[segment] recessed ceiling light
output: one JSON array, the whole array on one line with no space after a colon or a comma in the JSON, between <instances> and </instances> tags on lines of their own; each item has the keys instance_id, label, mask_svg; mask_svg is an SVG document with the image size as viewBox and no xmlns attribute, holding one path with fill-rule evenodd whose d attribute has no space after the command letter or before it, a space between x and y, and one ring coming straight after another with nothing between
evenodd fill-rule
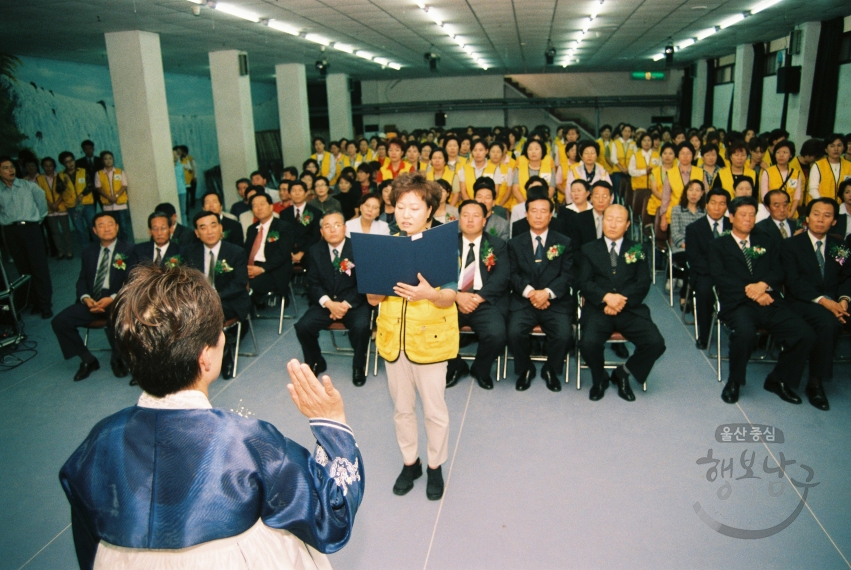
<instances>
[{"instance_id":1,"label":"recessed ceiling light","mask_svg":"<svg viewBox=\"0 0 851 570\"><path fill-rule=\"evenodd\" d=\"M691 9L694 10L706 10L707 8L707 6L702 5L698 5L696 6L692 6Z\"/></svg>"}]
</instances>

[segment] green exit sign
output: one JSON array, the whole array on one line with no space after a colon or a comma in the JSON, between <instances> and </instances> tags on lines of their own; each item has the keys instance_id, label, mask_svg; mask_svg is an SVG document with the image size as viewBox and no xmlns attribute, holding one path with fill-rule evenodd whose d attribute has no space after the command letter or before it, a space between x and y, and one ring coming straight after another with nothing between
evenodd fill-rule
<instances>
[{"instance_id":1,"label":"green exit sign","mask_svg":"<svg viewBox=\"0 0 851 570\"><path fill-rule=\"evenodd\" d=\"M630 73L633 80L644 80L648 81L655 80L665 80L665 73L661 71L634 71Z\"/></svg>"}]
</instances>

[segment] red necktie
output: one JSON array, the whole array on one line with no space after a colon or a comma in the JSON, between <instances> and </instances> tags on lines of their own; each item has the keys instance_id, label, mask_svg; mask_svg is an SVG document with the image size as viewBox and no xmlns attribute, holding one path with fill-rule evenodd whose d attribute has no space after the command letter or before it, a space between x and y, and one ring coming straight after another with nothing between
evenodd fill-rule
<instances>
[{"instance_id":1,"label":"red necktie","mask_svg":"<svg viewBox=\"0 0 851 570\"><path fill-rule=\"evenodd\" d=\"M258 232L251 249L248 265L255 266L254 260L262 244L263 240L263 230L262 225L257 228Z\"/></svg>"}]
</instances>

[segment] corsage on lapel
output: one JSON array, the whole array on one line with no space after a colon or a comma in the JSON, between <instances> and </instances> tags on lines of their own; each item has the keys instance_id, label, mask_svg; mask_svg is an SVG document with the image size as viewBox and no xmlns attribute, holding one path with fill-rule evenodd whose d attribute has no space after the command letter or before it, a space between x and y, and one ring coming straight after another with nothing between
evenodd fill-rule
<instances>
[{"instance_id":1,"label":"corsage on lapel","mask_svg":"<svg viewBox=\"0 0 851 570\"><path fill-rule=\"evenodd\" d=\"M483 240L482 245L480 252L480 258L486 266L488 273L495 266L497 259L493 251L493 248L489 246L486 247Z\"/></svg>"},{"instance_id":2,"label":"corsage on lapel","mask_svg":"<svg viewBox=\"0 0 851 570\"><path fill-rule=\"evenodd\" d=\"M844 264L851 256L851 251L844 246L840 245L833 245L830 250L829 254L840 266L844 266Z\"/></svg>"},{"instance_id":3,"label":"corsage on lapel","mask_svg":"<svg viewBox=\"0 0 851 570\"><path fill-rule=\"evenodd\" d=\"M126 270L127 266L126 261L125 262L127 256L117 252L114 255L114 261L112 265L115 268L121 270Z\"/></svg>"},{"instance_id":4,"label":"corsage on lapel","mask_svg":"<svg viewBox=\"0 0 851 570\"><path fill-rule=\"evenodd\" d=\"M183 261L182 257L179 255L171 256L164 261L164 266L168 269L172 269L180 265L182 265Z\"/></svg>"},{"instance_id":5,"label":"corsage on lapel","mask_svg":"<svg viewBox=\"0 0 851 570\"><path fill-rule=\"evenodd\" d=\"M349 276L351 276L351 269L355 268L355 264L347 258L343 259L334 261L333 264L336 270Z\"/></svg>"},{"instance_id":6,"label":"corsage on lapel","mask_svg":"<svg viewBox=\"0 0 851 570\"><path fill-rule=\"evenodd\" d=\"M642 246L639 244L635 244L628 250L624 254L624 259L626 264L632 264L645 259L645 255Z\"/></svg>"},{"instance_id":7,"label":"corsage on lapel","mask_svg":"<svg viewBox=\"0 0 851 570\"><path fill-rule=\"evenodd\" d=\"M766 249L762 247L758 246L752 246L744 250L745 255L747 255L750 259L754 260L760 257L766 253Z\"/></svg>"},{"instance_id":8,"label":"corsage on lapel","mask_svg":"<svg viewBox=\"0 0 851 570\"><path fill-rule=\"evenodd\" d=\"M226 273L232 272L233 268L229 265L225 259L217 260L215 267L215 274L220 275Z\"/></svg>"},{"instance_id":9,"label":"corsage on lapel","mask_svg":"<svg viewBox=\"0 0 851 570\"><path fill-rule=\"evenodd\" d=\"M300 219L300 223L304 226L308 226L311 222L313 218L313 217L306 209Z\"/></svg>"},{"instance_id":10,"label":"corsage on lapel","mask_svg":"<svg viewBox=\"0 0 851 570\"><path fill-rule=\"evenodd\" d=\"M273 243L279 240L280 238L279 232L275 231L271 231L267 234L267 238L266 242L269 243Z\"/></svg>"},{"instance_id":11,"label":"corsage on lapel","mask_svg":"<svg viewBox=\"0 0 851 570\"><path fill-rule=\"evenodd\" d=\"M565 250L565 245L558 244L550 247L547 251L546 255L547 259L551 261L560 256Z\"/></svg>"}]
</instances>

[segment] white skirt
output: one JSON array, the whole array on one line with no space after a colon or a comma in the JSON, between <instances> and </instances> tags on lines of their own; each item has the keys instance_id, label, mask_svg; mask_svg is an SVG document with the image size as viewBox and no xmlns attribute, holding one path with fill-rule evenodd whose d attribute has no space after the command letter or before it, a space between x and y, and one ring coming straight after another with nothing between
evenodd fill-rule
<instances>
[{"instance_id":1,"label":"white skirt","mask_svg":"<svg viewBox=\"0 0 851 570\"><path fill-rule=\"evenodd\" d=\"M330 562L326 556L302 541L288 531L269 528L259 519L254 526L240 535L208 542L184 549L170 550L137 549L115 546L103 541L99 543L94 565L95 570L143 569L148 570L198 570L214 568L224 570L238 569L265 570L331 570Z\"/></svg>"}]
</instances>

